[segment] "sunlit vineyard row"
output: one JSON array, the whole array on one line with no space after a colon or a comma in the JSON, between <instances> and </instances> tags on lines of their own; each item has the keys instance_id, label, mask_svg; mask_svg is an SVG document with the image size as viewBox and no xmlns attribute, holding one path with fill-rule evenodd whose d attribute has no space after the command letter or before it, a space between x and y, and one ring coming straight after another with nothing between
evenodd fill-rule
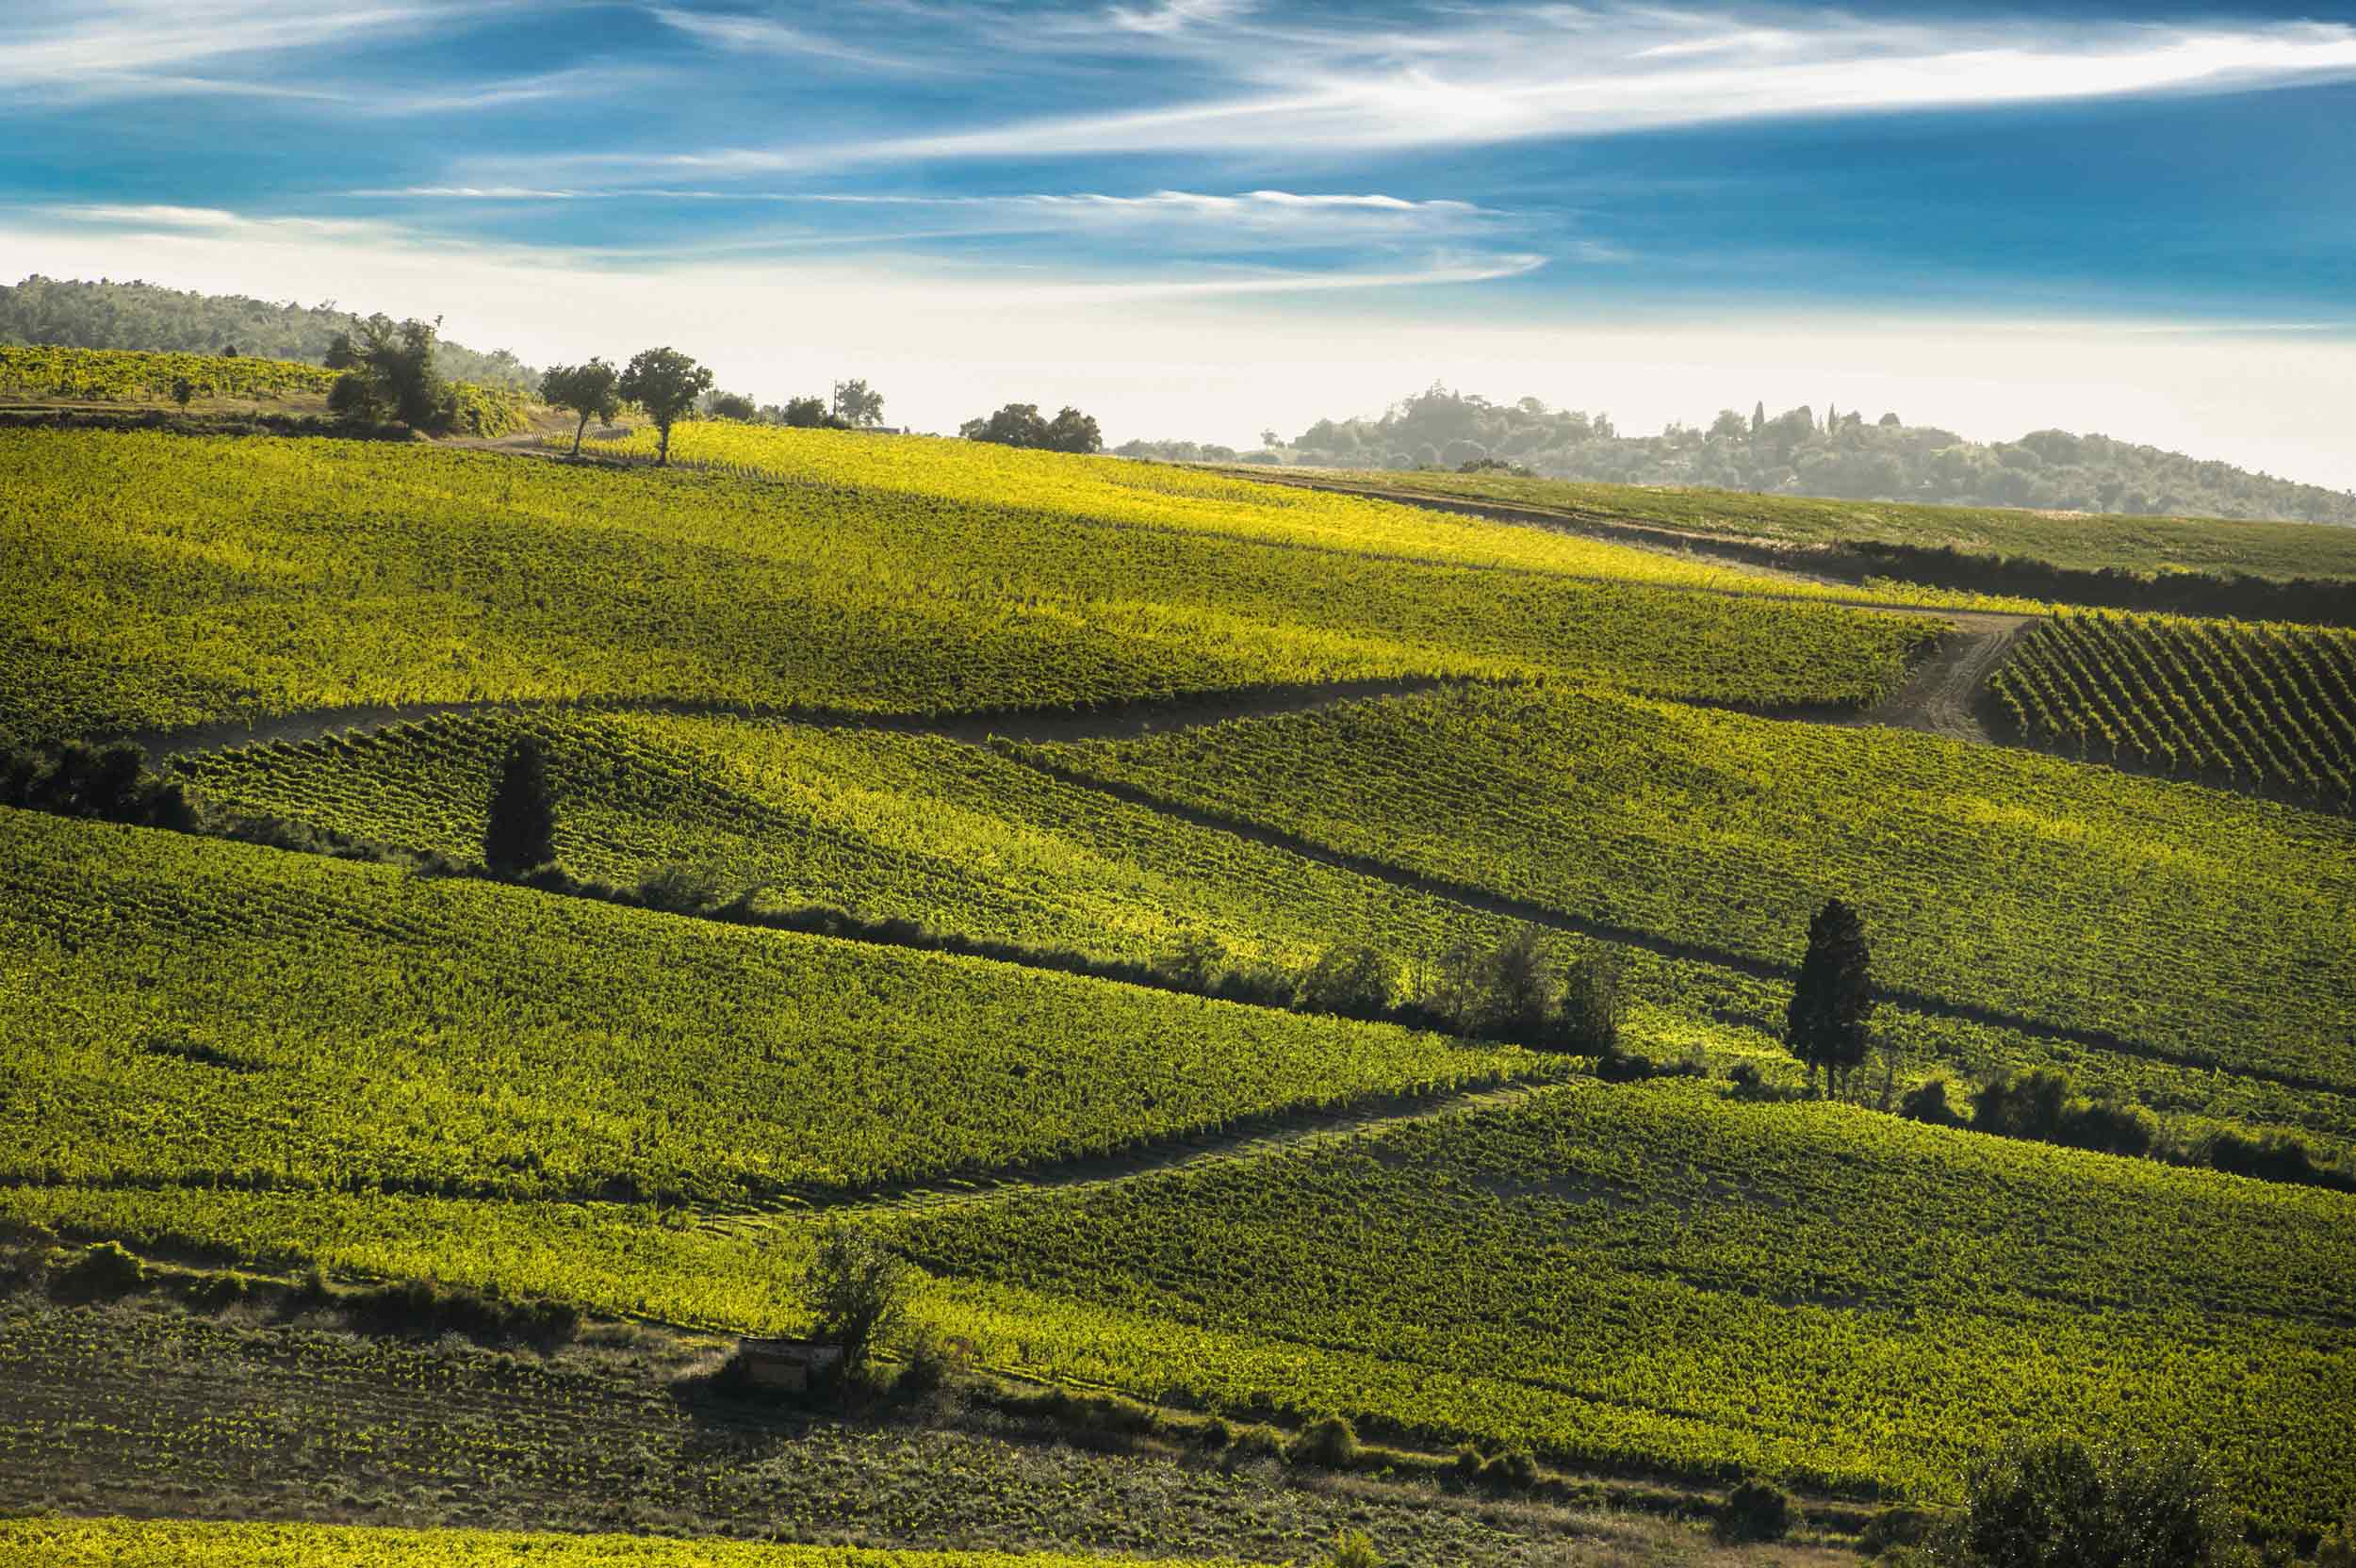
<instances>
[{"instance_id":1,"label":"sunlit vineyard row","mask_svg":"<svg viewBox=\"0 0 2356 1568\"><path fill-rule=\"evenodd\" d=\"M1703 1086L1550 1089L1522 1107L1414 1123L1343 1144L1070 1194L1042 1193L902 1219L896 1233L957 1293L975 1281L971 1311L1028 1331L1041 1365L1156 1396L1242 1403L1257 1389L1297 1409L1341 1408L1375 1429L1516 1441L1568 1461L1723 1475L1749 1465L1843 1488L1949 1496L1972 1451L2010 1431L2069 1429L2201 1441L2233 1473L2237 1498L2275 1527L2320 1525L2356 1497L2345 1448L2345 1412L2356 1398L2355 1199L1902 1123L1836 1105L1741 1103Z\"/></svg>"},{"instance_id":2,"label":"sunlit vineyard row","mask_svg":"<svg viewBox=\"0 0 2356 1568\"><path fill-rule=\"evenodd\" d=\"M525 1563L536 1568L1153 1568L1139 1560L977 1551L911 1551L672 1539L640 1534L563 1535L462 1529L416 1529L305 1524L270 1524L111 1519L34 1519L0 1521L0 1565L45 1568L515 1568ZM1233 1568L1210 1560L1188 1559L1189 1568Z\"/></svg>"},{"instance_id":3,"label":"sunlit vineyard row","mask_svg":"<svg viewBox=\"0 0 2356 1568\"><path fill-rule=\"evenodd\" d=\"M68 348L0 346L0 390L46 398L100 401L159 401L173 399L176 383L187 382L195 400L229 398L271 400L292 396L323 397L339 373L308 364L257 357Z\"/></svg>"},{"instance_id":4,"label":"sunlit vineyard row","mask_svg":"<svg viewBox=\"0 0 2356 1568\"><path fill-rule=\"evenodd\" d=\"M672 432L671 459L724 473L866 493L893 493L959 503L1020 507L1024 513L1228 536L1320 550L1658 584L1780 598L1861 599L1902 606L2036 610L2034 603L1892 584L1833 586L1748 572L1562 531L1497 526L1391 502L1291 488L1173 465L1023 450L982 443L907 438L705 421L681 424ZM644 428L591 444L600 453L648 461L656 451L656 432Z\"/></svg>"},{"instance_id":5,"label":"sunlit vineyard row","mask_svg":"<svg viewBox=\"0 0 2356 1568\"><path fill-rule=\"evenodd\" d=\"M1884 988L2070 1030L2097 1031L2201 1065L2356 1088L2347 1039L2356 1024L2356 955L2345 939L2356 899L2356 825L2264 801L1893 729L1789 724L1598 693L1476 689L1357 703L1153 737L1031 748L1026 754L1203 810L1269 825L1322 845L1629 931L1748 959L1796 964L1812 909L1837 894L1863 911Z\"/></svg>"},{"instance_id":6,"label":"sunlit vineyard row","mask_svg":"<svg viewBox=\"0 0 2356 1568\"><path fill-rule=\"evenodd\" d=\"M0 1177L17 1181L747 1200L803 1187L844 1188L1119 1150L1275 1109L1481 1083L1546 1068L1525 1053L971 959L770 932L232 843L0 810Z\"/></svg>"},{"instance_id":7,"label":"sunlit vineyard row","mask_svg":"<svg viewBox=\"0 0 2356 1568\"><path fill-rule=\"evenodd\" d=\"M541 710L438 718L350 738L264 744L179 758L172 768L212 808L282 818L416 851L477 858L491 779L509 743L528 731L546 746L556 787L559 858L573 874L625 887L667 865L710 870L721 897L760 886L761 907L830 905L870 921L903 920L946 934L1112 961L1154 961L1187 939L1212 938L1234 963L1270 962L1298 973L1332 942L1368 944L1394 959L1402 985L1426 982L1451 945L1495 948L1515 926L1511 920L1126 802L987 749L931 736L713 718ZM1887 1006L1876 1027L1906 1054L1901 1080L1949 1070L1975 1080L2026 1066L2066 1066L2086 1090L2151 1104L2196 1137L2212 1122L2294 1131L2332 1153L2356 1142L2356 1094L2333 1094L2038 1040L2013 1030ZM1736 969L1556 934L1552 945L1564 959L1606 948L1624 967L1642 1050L1676 1056L1703 1019L1745 1023L1752 1033L1709 1037L1713 1055L1747 1046L1775 1055L1788 988Z\"/></svg>"},{"instance_id":8,"label":"sunlit vineyard row","mask_svg":"<svg viewBox=\"0 0 2356 1568\"><path fill-rule=\"evenodd\" d=\"M2057 745L2083 757L2118 760L2290 792L2343 808L2356 803L2356 632L2317 628L2081 611L2057 616L2032 629L1991 678L1990 687L2013 725L2031 741Z\"/></svg>"},{"instance_id":9,"label":"sunlit vineyard row","mask_svg":"<svg viewBox=\"0 0 2356 1568\"><path fill-rule=\"evenodd\" d=\"M895 713L1058 707L1292 683L1409 675L1578 676L1659 693L1759 704L1867 702L1902 680L1908 652L1938 629L1918 619L1341 554L1316 557L1272 544L932 499L650 472L572 467L489 453L360 443L24 431L0 433L0 524L16 543L0 565L0 739L180 726L343 704L523 697L661 696L769 709L796 704Z\"/></svg>"}]
</instances>

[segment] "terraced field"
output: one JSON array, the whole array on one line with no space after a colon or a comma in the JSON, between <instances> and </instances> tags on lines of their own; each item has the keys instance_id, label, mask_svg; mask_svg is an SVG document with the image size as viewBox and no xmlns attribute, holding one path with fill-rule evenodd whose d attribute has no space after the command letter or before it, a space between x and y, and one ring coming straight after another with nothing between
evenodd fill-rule
<instances>
[{"instance_id":1,"label":"terraced field","mask_svg":"<svg viewBox=\"0 0 2356 1568\"><path fill-rule=\"evenodd\" d=\"M1275 1109L1497 1081L1536 1067L1523 1053L955 957L767 932L192 838L0 811L0 1037L8 1040L3 1179L51 1184L744 1201L805 1188L856 1187L1115 1150Z\"/></svg>"},{"instance_id":2,"label":"terraced field","mask_svg":"<svg viewBox=\"0 0 2356 1568\"><path fill-rule=\"evenodd\" d=\"M1567 919L1694 956L1785 968L1796 962L1810 911L1827 895L1847 898L1865 913L1882 982L1901 1001L2051 1030L2086 1044L2341 1093L2355 1086L2356 967L2342 935L2356 896L2356 830L2348 822L2230 794L1887 729L1796 726L1603 694L1551 690L1441 692L1137 740L1030 748L1047 765L1463 888L1506 895Z\"/></svg>"},{"instance_id":3,"label":"terraced field","mask_svg":"<svg viewBox=\"0 0 2356 1568\"><path fill-rule=\"evenodd\" d=\"M1842 1106L1740 1104L1704 1086L1564 1086L1501 1111L1411 1123L1375 1136L1237 1166L908 1217L906 1244L1005 1331L1023 1321L1044 1367L1158 1396L1241 1404L1263 1393L1300 1409L1341 1408L1374 1430L1515 1443L1579 1462L1727 1475L1748 1466L1829 1486L1947 1496L1970 1449L1991 1432L2092 1425L2118 1434L2190 1437L2215 1448L2233 1473L2237 1494L2271 1527L2321 1526L2355 1498L2342 1418L2356 1391L2350 1316L2356 1200L1900 1123Z\"/></svg>"}]
</instances>

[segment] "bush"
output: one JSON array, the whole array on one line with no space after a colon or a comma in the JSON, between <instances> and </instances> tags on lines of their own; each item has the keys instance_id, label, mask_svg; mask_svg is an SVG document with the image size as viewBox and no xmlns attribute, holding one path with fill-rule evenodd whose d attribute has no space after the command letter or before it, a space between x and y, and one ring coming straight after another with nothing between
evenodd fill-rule
<instances>
[{"instance_id":1,"label":"bush","mask_svg":"<svg viewBox=\"0 0 2356 1568\"><path fill-rule=\"evenodd\" d=\"M724 901L721 873L712 868L665 865L644 874L633 891L634 902L646 908L678 914L701 915L718 907Z\"/></svg>"},{"instance_id":2,"label":"bush","mask_svg":"<svg viewBox=\"0 0 2356 1568\"><path fill-rule=\"evenodd\" d=\"M1624 1053L1614 1052L1600 1058L1596 1068L1597 1075L1608 1083L1642 1082L1657 1075L1661 1070L1649 1056L1641 1053Z\"/></svg>"},{"instance_id":3,"label":"bush","mask_svg":"<svg viewBox=\"0 0 2356 1568\"><path fill-rule=\"evenodd\" d=\"M2072 1147L2122 1155L2140 1157L2150 1152L2157 1135L2157 1120L2139 1105L2103 1101L2077 1101L2065 1108L2055 1134L2056 1141Z\"/></svg>"},{"instance_id":4,"label":"bush","mask_svg":"<svg viewBox=\"0 0 2356 1568\"><path fill-rule=\"evenodd\" d=\"M115 1298L140 1287L147 1278L144 1263L116 1242L108 1241L90 1246L54 1275L54 1288L58 1294L74 1299L92 1300Z\"/></svg>"},{"instance_id":5,"label":"bush","mask_svg":"<svg viewBox=\"0 0 2356 1568\"><path fill-rule=\"evenodd\" d=\"M570 1341L578 1331L578 1311L567 1303L542 1299L510 1300L461 1287L446 1287L430 1281L408 1280L353 1292L337 1302L346 1318L365 1331L379 1335L434 1339L453 1333L484 1345L522 1343L549 1347Z\"/></svg>"},{"instance_id":6,"label":"bush","mask_svg":"<svg viewBox=\"0 0 2356 1568\"><path fill-rule=\"evenodd\" d=\"M1899 1113L1905 1118L1932 1125L1946 1126L1961 1125L1963 1119L1951 1103L1948 1079L1933 1078L1909 1090L1900 1101Z\"/></svg>"},{"instance_id":7,"label":"bush","mask_svg":"<svg viewBox=\"0 0 2356 1568\"><path fill-rule=\"evenodd\" d=\"M2061 1126L2064 1111L2073 1098L2071 1081L2066 1072L2047 1067L2022 1070L1987 1084L1975 1096L1972 1125L1977 1130L2018 1138L2052 1141Z\"/></svg>"},{"instance_id":8,"label":"bush","mask_svg":"<svg viewBox=\"0 0 2356 1568\"><path fill-rule=\"evenodd\" d=\"M1294 1462L1338 1470L1349 1468L1356 1462L1361 1451L1359 1441L1350 1423L1340 1415L1327 1415L1311 1422L1291 1444L1287 1455Z\"/></svg>"},{"instance_id":9,"label":"bush","mask_svg":"<svg viewBox=\"0 0 2356 1568\"><path fill-rule=\"evenodd\" d=\"M1939 1515L1928 1510L1913 1507L1900 1506L1880 1510L1869 1519L1859 1536L1858 1544L1861 1550L1877 1555L1903 1547L1918 1547L1931 1540L1939 1526Z\"/></svg>"},{"instance_id":10,"label":"bush","mask_svg":"<svg viewBox=\"0 0 2356 1568\"><path fill-rule=\"evenodd\" d=\"M944 1386L968 1370L968 1357L931 1328L920 1325L908 1327L900 1336L897 1348L902 1365L894 1385L900 1391L911 1394L928 1394Z\"/></svg>"},{"instance_id":11,"label":"bush","mask_svg":"<svg viewBox=\"0 0 2356 1568\"><path fill-rule=\"evenodd\" d=\"M1365 1532L1343 1529L1338 1533L1333 1546L1325 1559L1323 1568L1379 1568L1380 1562L1369 1537Z\"/></svg>"},{"instance_id":12,"label":"bush","mask_svg":"<svg viewBox=\"0 0 2356 1568\"><path fill-rule=\"evenodd\" d=\"M1780 1540L1790 1532L1794 1511L1792 1498L1778 1487L1759 1479L1746 1478L1734 1487L1718 1512L1717 1527L1720 1534L1730 1541L1761 1542Z\"/></svg>"},{"instance_id":13,"label":"bush","mask_svg":"<svg viewBox=\"0 0 2356 1568\"><path fill-rule=\"evenodd\" d=\"M2121 1446L2095 1449L2063 1436L2016 1444L1977 1462L1966 1478L1966 1511L1941 1546L1939 1557L1960 1568L2223 1568L2248 1560L2233 1516L2211 1470L2188 1448L2151 1449Z\"/></svg>"},{"instance_id":14,"label":"bush","mask_svg":"<svg viewBox=\"0 0 2356 1568\"><path fill-rule=\"evenodd\" d=\"M1396 999L1396 971L1391 961L1369 947L1351 944L1338 944L1326 950L1301 984L1300 1005L1310 1012L1361 1020L1380 1020L1389 1012Z\"/></svg>"}]
</instances>

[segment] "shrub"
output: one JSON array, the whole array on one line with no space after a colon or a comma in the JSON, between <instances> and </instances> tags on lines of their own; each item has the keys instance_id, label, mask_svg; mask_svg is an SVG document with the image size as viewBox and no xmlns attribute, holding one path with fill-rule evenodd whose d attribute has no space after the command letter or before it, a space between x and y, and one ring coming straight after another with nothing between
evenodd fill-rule
<instances>
[{"instance_id":1,"label":"shrub","mask_svg":"<svg viewBox=\"0 0 2356 1568\"><path fill-rule=\"evenodd\" d=\"M1642 1082L1656 1075L1660 1070L1656 1063L1645 1054L1614 1052L1599 1059L1596 1070L1598 1076L1608 1083Z\"/></svg>"},{"instance_id":2,"label":"shrub","mask_svg":"<svg viewBox=\"0 0 2356 1568\"><path fill-rule=\"evenodd\" d=\"M2247 1560L2235 1523L2212 1471L2188 1448L2151 1449L2121 1446L2092 1449L2073 1438L2058 1437L2016 1444L1978 1462L1966 1478L1966 1509L1940 1555L1960 1568L2220 1568Z\"/></svg>"},{"instance_id":3,"label":"shrub","mask_svg":"<svg viewBox=\"0 0 2356 1568\"><path fill-rule=\"evenodd\" d=\"M1952 1126L1960 1125L1963 1119L1951 1103L1948 1079L1933 1078L1910 1089L1900 1101L1899 1114L1907 1119L1933 1125Z\"/></svg>"},{"instance_id":4,"label":"shrub","mask_svg":"<svg viewBox=\"0 0 2356 1568\"><path fill-rule=\"evenodd\" d=\"M645 873L633 890L633 900L646 908L679 914L699 915L714 909L724 902L721 874L714 868L665 865Z\"/></svg>"},{"instance_id":5,"label":"shrub","mask_svg":"<svg viewBox=\"0 0 2356 1568\"><path fill-rule=\"evenodd\" d=\"M54 1287L58 1294L76 1299L92 1300L119 1297L144 1284L147 1271L142 1261L117 1243L109 1240L90 1247L54 1275Z\"/></svg>"},{"instance_id":6,"label":"shrub","mask_svg":"<svg viewBox=\"0 0 2356 1568\"><path fill-rule=\"evenodd\" d=\"M1380 1562L1369 1537L1365 1532L1343 1529L1337 1535L1334 1544L1324 1560L1324 1568L1379 1568Z\"/></svg>"},{"instance_id":7,"label":"shrub","mask_svg":"<svg viewBox=\"0 0 2356 1568\"><path fill-rule=\"evenodd\" d=\"M2151 1113L2138 1105L2102 1101L2077 1101L2065 1108L2055 1132L2056 1141L2070 1146L2127 1156L2143 1156L2151 1151L2157 1134L2157 1122Z\"/></svg>"},{"instance_id":8,"label":"shrub","mask_svg":"<svg viewBox=\"0 0 2356 1568\"><path fill-rule=\"evenodd\" d=\"M1388 1013L1396 998L1396 972L1391 961L1369 947L1352 944L1338 944L1326 950L1301 982L1300 1004L1309 1012L1363 1020L1380 1020Z\"/></svg>"},{"instance_id":9,"label":"shrub","mask_svg":"<svg viewBox=\"0 0 2356 1568\"><path fill-rule=\"evenodd\" d=\"M1340 1415L1327 1415L1311 1422L1290 1445L1288 1456L1294 1462L1332 1469L1347 1469L1356 1462L1361 1451L1359 1441L1350 1423Z\"/></svg>"},{"instance_id":10,"label":"shrub","mask_svg":"<svg viewBox=\"0 0 2356 1568\"><path fill-rule=\"evenodd\" d=\"M460 1287L446 1287L430 1281L407 1280L352 1292L337 1302L346 1318L367 1332L431 1340L453 1333L484 1345L525 1343L548 1347L569 1341L578 1331L578 1311L568 1303L541 1299L511 1300Z\"/></svg>"},{"instance_id":11,"label":"shrub","mask_svg":"<svg viewBox=\"0 0 2356 1568\"><path fill-rule=\"evenodd\" d=\"M2065 1110L2073 1098L2071 1081L2066 1072L2046 1067L2022 1070L1987 1084L1975 1096L1972 1123L1976 1130L2020 1138L2051 1141L2059 1130Z\"/></svg>"},{"instance_id":12,"label":"shrub","mask_svg":"<svg viewBox=\"0 0 2356 1568\"><path fill-rule=\"evenodd\" d=\"M2319 1543L2314 1560L2315 1568L2356 1568L2356 1506L2351 1506L2346 1517L2327 1533Z\"/></svg>"},{"instance_id":13,"label":"shrub","mask_svg":"<svg viewBox=\"0 0 2356 1568\"><path fill-rule=\"evenodd\" d=\"M1870 1554L1882 1554L1900 1547L1918 1547L1930 1541L1940 1522L1939 1515L1928 1510L1906 1506L1881 1509L1869 1519L1860 1533L1858 1543L1860 1549Z\"/></svg>"},{"instance_id":14,"label":"shrub","mask_svg":"<svg viewBox=\"0 0 2356 1568\"><path fill-rule=\"evenodd\" d=\"M1760 1542L1780 1540L1790 1532L1794 1509L1790 1495L1771 1483L1756 1478L1745 1478L1735 1486L1719 1511L1717 1526L1720 1534L1733 1541Z\"/></svg>"},{"instance_id":15,"label":"shrub","mask_svg":"<svg viewBox=\"0 0 2356 1568\"><path fill-rule=\"evenodd\" d=\"M1477 1477L1481 1484L1498 1490L1525 1490L1535 1484L1537 1474L1534 1459L1526 1449L1513 1448L1497 1453L1483 1462Z\"/></svg>"}]
</instances>

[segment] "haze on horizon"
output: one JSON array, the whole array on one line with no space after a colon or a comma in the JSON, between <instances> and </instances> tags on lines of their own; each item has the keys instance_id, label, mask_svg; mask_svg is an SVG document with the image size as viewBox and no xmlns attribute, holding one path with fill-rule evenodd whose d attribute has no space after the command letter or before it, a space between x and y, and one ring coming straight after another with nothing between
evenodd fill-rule
<instances>
[{"instance_id":1,"label":"haze on horizon","mask_svg":"<svg viewBox=\"0 0 2356 1568\"><path fill-rule=\"evenodd\" d=\"M1227 442L1378 409L1436 379L1503 400L1531 394L1644 431L1755 400L1885 411L1992 440L2048 425L2106 433L2336 487L2356 487L2356 24L2305 6L1851 6L1061 4L891 0L823 13L785 6L383 0L347 8L286 0L25 0L0 20L0 274L112 277L443 318L450 336L547 363L674 342L764 401L863 375L887 392L891 422L941 431L1008 399L1087 407L1108 434Z\"/></svg>"}]
</instances>

